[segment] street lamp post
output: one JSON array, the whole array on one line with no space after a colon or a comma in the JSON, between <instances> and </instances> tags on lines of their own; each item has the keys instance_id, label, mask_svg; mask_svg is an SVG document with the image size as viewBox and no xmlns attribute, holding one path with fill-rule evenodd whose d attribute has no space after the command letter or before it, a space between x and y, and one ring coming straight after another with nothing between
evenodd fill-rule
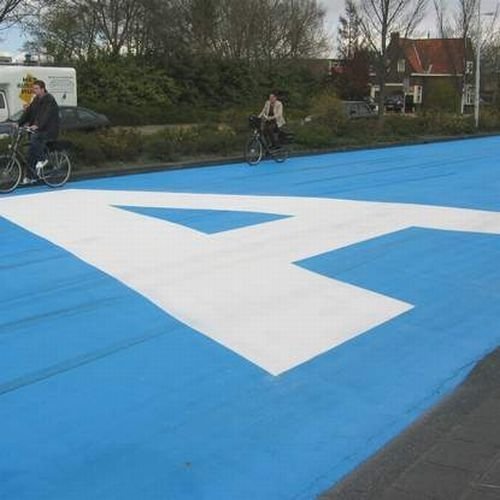
<instances>
[{"instance_id":1,"label":"street lamp post","mask_svg":"<svg viewBox=\"0 0 500 500\"><path fill-rule=\"evenodd\" d=\"M475 105L474 107L475 125L477 129L479 126L480 95L480 63L481 41L481 15L486 16L493 16L496 14L492 12L488 12L481 14L481 0L477 0L477 37L476 60L476 70L475 74L476 78L475 87Z\"/></svg>"},{"instance_id":2,"label":"street lamp post","mask_svg":"<svg viewBox=\"0 0 500 500\"><path fill-rule=\"evenodd\" d=\"M477 129L479 126L479 117L480 95L480 62L481 40L481 0L477 0L478 7L477 18L477 36L476 59L476 67L475 98L475 105L474 109L475 125Z\"/></svg>"}]
</instances>

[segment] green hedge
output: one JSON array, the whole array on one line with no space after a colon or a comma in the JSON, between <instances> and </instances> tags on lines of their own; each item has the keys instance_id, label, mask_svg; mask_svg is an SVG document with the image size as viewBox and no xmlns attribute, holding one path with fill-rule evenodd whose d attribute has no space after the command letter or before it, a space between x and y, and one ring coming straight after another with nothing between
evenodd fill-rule
<instances>
[{"instance_id":1,"label":"green hedge","mask_svg":"<svg viewBox=\"0 0 500 500\"><path fill-rule=\"evenodd\" d=\"M147 163L170 162L207 157L242 156L243 150L250 133L248 126L248 111L226 111L224 123L218 124L173 126L164 128L149 135L143 134L136 128L117 128L93 134L75 133L65 135L74 144L73 155L78 168L100 165L110 162ZM475 132L474 119L469 115L458 115L447 113L430 113L413 116L397 115L388 116L381 122L375 119L355 120L325 119L289 122L288 127L295 135L295 143L292 147L297 151L305 151L368 145L380 143L394 143L425 138L432 136L446 136L467 135ZM500 131L500 112L488 111L481 114L481 131ZM6 143L0 140L0 147Z\"/></svg>"}]
</instances>

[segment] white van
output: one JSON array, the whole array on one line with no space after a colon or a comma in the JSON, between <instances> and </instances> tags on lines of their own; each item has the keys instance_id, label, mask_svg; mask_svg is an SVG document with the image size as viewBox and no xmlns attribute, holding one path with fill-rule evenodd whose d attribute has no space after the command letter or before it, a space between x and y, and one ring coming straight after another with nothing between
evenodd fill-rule
<instances>
[{"instance_id":1,"label":"white van","mask_svg":"<svg viewBox=\"0 0 500 500\"><path fill-rule=\"evenodd\" d=\"M47 91L53 95L59 105L70 106L77 106L77 98L76 69L67 67L30 66L18 65L0 65L0 122L8 120L16 113L23 109L24 105L29 104L33 97L31 89L32 85L35 80L43 80L46 85Z\"/></svg>"}]
</instances>

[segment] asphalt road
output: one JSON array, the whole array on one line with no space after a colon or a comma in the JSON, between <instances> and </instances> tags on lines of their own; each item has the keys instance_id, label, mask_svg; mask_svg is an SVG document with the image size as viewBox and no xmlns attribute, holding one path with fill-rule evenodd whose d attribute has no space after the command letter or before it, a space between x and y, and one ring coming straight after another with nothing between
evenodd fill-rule
<instances>
[{"instance_id":1,"label":"asphalt road","mask_svg":"<svg viewBox=\"0 0 500 500\"><path fill-rule=\"evenodd\" d=\"M449 486L463 485L459 495L496 494L496 426L487 420L497 411L497 394L467 390L474 397L433 422L429 412L448 398L483 358L499 346L500 171L496 168L500 137L293 158L283 164L264 162L254 169L242 163L69 182L65 189L28 188L0 198L0 422L0 496L1 500L109 499L311 499L323 494L382 492L395 498L455 498L457 490L422 490L416 472L427 474L423 484L436 484L435 469L448 470ZM385 451L424 419L428 434L410 439L405 452ZM460 443L482 442L489 437L490 454L471 454ZM464 427L465 420L452 420L461 410L467 422L482 420L484 427ZM379 451L383 465L365 469ZM465 471L481 461L487 470Z\"/></svg>"}]
</instances>

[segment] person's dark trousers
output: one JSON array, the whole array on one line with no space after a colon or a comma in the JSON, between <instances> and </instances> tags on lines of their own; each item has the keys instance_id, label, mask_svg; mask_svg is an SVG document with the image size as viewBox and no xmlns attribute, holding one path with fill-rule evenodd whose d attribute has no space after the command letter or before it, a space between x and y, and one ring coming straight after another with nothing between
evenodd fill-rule
<instances>
[{"instance_id":1,"label":"person's dark trousers","mask_svg":"<svg viewBox=\"0 0 500 500\"><path fill-rule=\"evenodd\" d=\"M276 147L279 145L278 136L278 128L276 123L273 119L273 121L269 121L265 123L264 130L265 135L268 143L272 147Z\"/></svg>"},{"instance_id":2,"label":"person's dark trousers","mask_svg":"<svg viewBox=\"0 0 500 500\"><path fill-rule=\"evenodd\" d=\"M47 138L45 133L41 132L35 132L30 135L29 156L29 160L28 164L29 170L29 174L32 178L36 178L36 170L35 166L38 161L45 159L45 147L47 142Z\"/></svg>"}]
</instances>

